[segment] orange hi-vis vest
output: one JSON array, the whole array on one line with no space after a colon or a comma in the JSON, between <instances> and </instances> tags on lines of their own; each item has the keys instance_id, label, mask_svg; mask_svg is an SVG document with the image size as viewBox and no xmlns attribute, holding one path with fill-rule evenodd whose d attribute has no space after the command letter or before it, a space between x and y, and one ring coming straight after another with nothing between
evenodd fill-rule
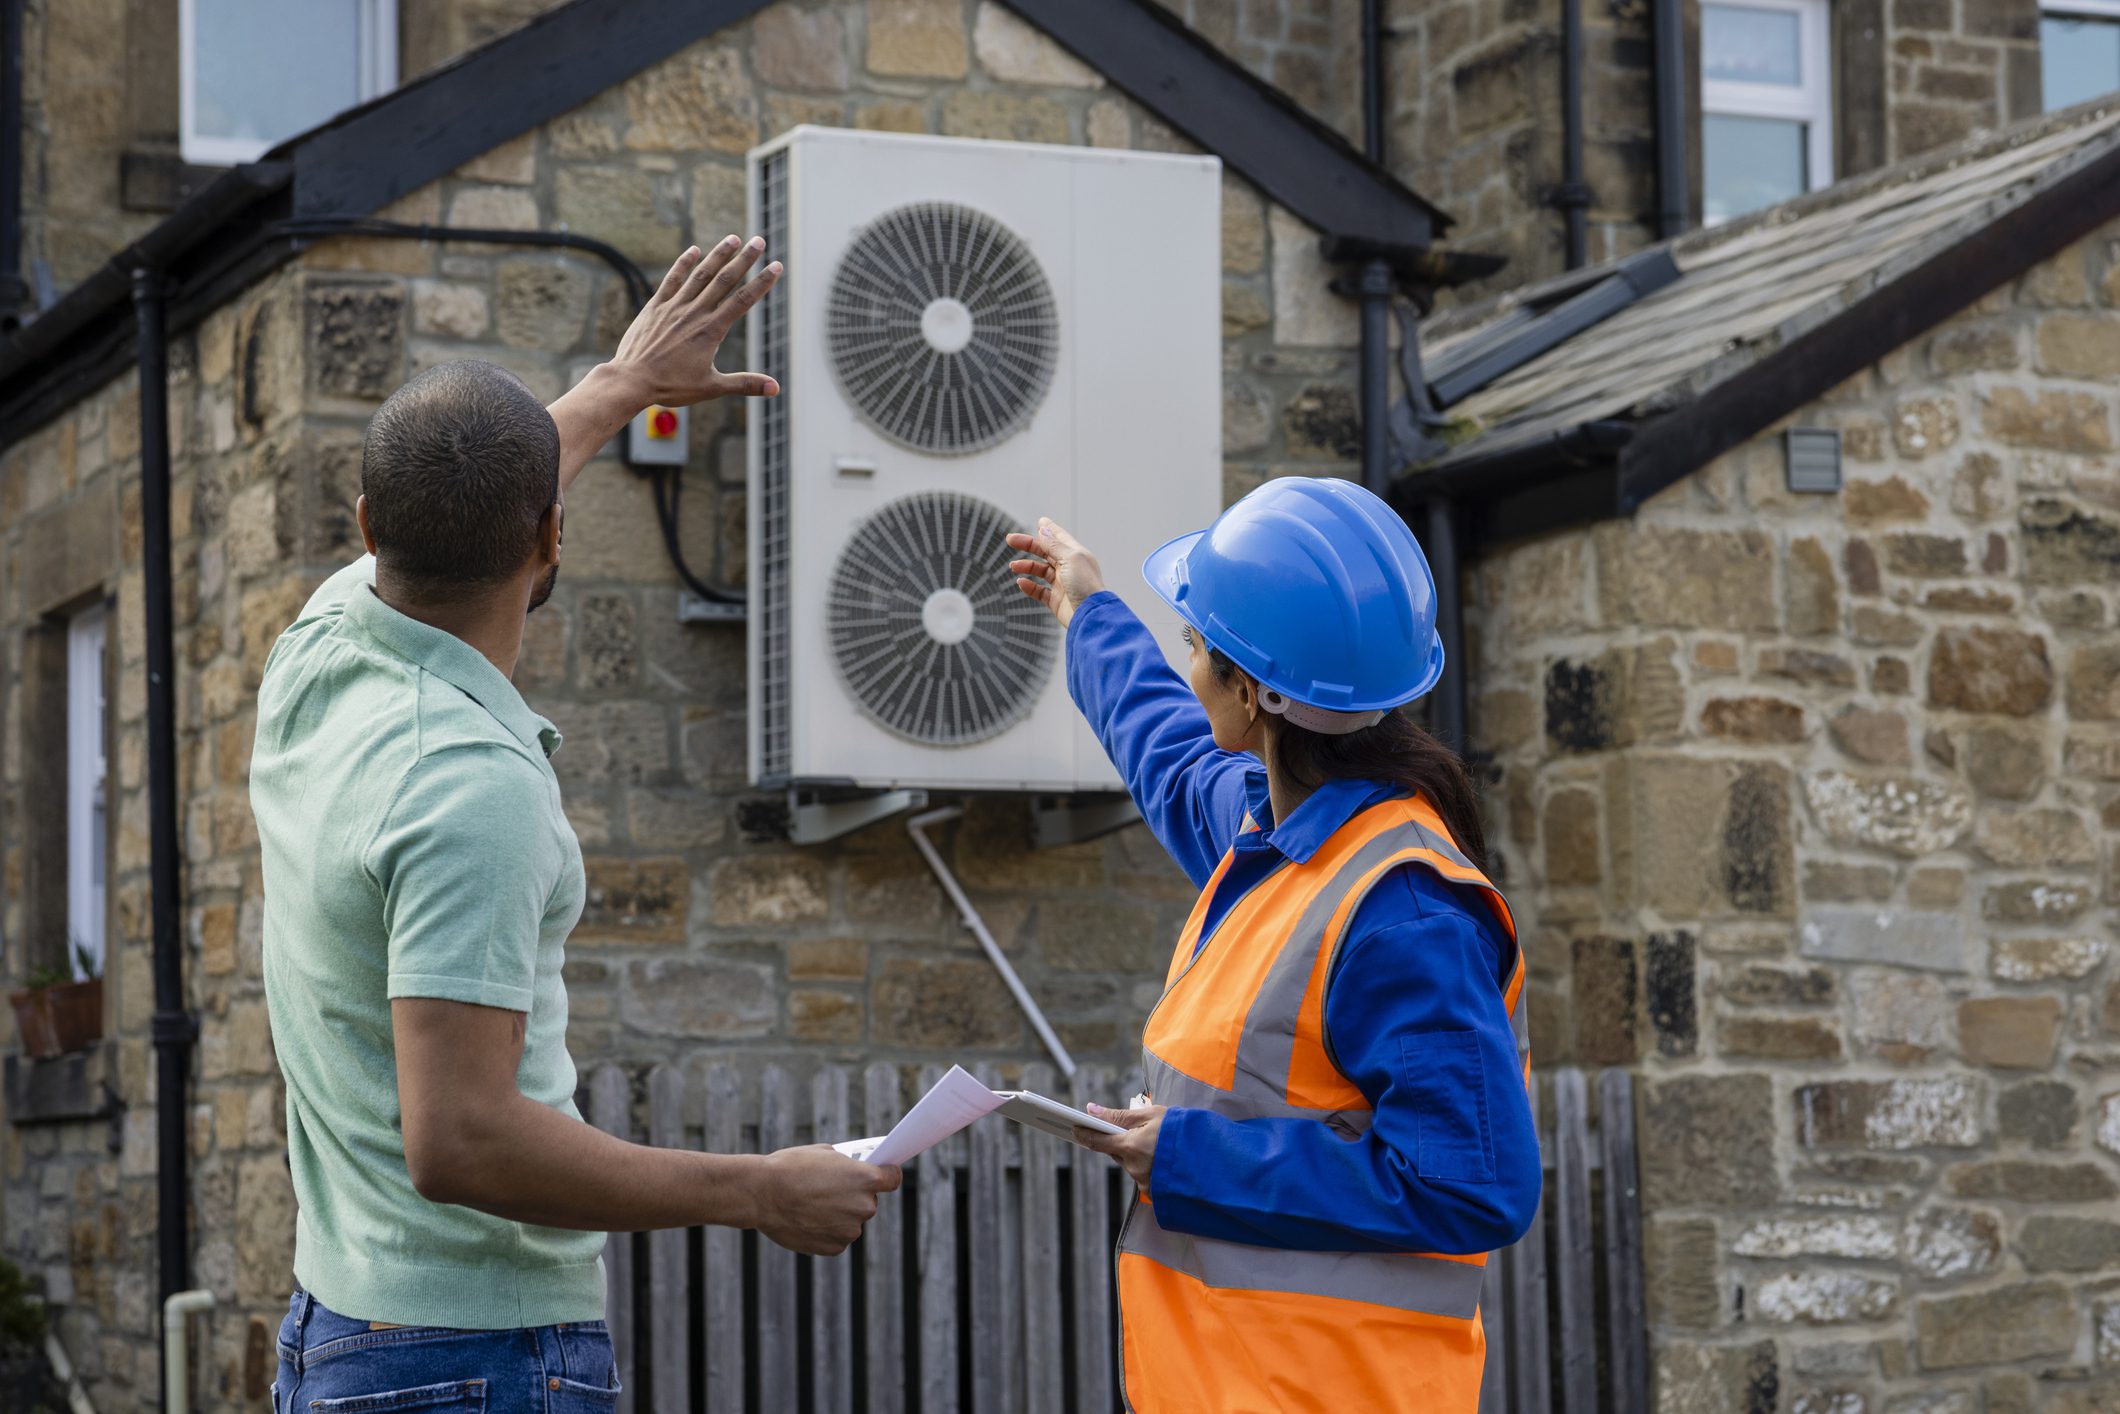
<instances>
[{"instance_id":1,"label":"orange hi-vis vest","mask_svg":"<svg viewBox=\"0 0 2120 1414\"><path fill-rule=\"evenodd\" d=\"M1149 1197L1133 1203L1117 1245L1124 1391L1137 1414L1280 1414L1301 1409L1370 1414L1468 1414L1477 1407L1486 1347L1478 1304L1487 1255L1321 1252L1260 1247L1169 1232L1154 1218L1152 1173ZM1226 853L1178 939L1166 987L1144 1033L1144 1067L1150 1097L1158 1105L1207 1109L1234 1119L1309 1116L1353 1139L1368 1131L1373 1108L1332 1059L1324 1031L1326 985L1339 940L1364 897L1392 868L1412 862L1482 891L1513 944L1514 922L1500 893L1457 847L1432 805L1414 796L1363 809L1332 835L1308 862L1283 864L1228 910L1205 948L1196 951L1208 904L1234 859ZM1523 1051L1522 957L1519 951L1501 989Z\"/></svg>"}]
</instances>

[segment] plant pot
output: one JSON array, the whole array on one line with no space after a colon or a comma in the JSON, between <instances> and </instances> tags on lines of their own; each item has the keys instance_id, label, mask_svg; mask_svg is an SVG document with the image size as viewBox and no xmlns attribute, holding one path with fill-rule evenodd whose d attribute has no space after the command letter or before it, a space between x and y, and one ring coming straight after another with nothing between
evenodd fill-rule
<instances>
[{"instance_id":1,"label":"plant pot","mask_svg":"<svg viewBox=\"0 0 2120 1414\"><path fill-rule=\"evenodd\" d=\"M51 988L12 991L10 996L22 1053L26 1058L39 1059L57 1056L61 1051L49 1001Z\"/></svg>"},{"instance_id":2,"label":"plant pot","mask_svg":"<svg viewBox=\"0 0 2120 1414\"><path fill-rule=\"evenodd\" d=\"M48 1005L59 1053L64 1054L84 1050L103 1037L103 982L101 978L90 979L62 984L47 989Z\"/></svg>"}]
</instances>

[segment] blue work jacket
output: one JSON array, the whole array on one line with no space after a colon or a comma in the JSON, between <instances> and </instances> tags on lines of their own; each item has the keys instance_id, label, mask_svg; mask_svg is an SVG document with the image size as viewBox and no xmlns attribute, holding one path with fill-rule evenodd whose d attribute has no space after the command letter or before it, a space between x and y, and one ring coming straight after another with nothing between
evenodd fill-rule
<instances>
[{"instance_id":1,"label":"blue work jacket","mask_svg":"<svg viewBox=\"0 0 2120 1414\"><path fill-rule=\"evenodd\" d=\"M1149 1181L1158 1221L1171 1231L1255 1245L1330 1251L1486 1252L1511 1244L1527 1229L1541 1194L1540 1157L1503 990L1514 961L1513 947L1479 894L1410 863L1380 879L1351 919L1334 962L1325 1014L1326 1037L1339 1066L1374 1108L1372 1127L1352 1141L1310 1119L1232 1119L1201 1109L1169 1109L1164 1119ZM1107 590L1078 605L1065 636L1069 692L1115 764L1150 829L1197 886L1205 888L1225 851L1236 856L1209 903L1199 947L1211 946L1214 928L1232 905L1283 861L1303 862L1360 810L1405 791L1395 784L1342 779L1320 786L1283 822L1274 821L1264 765L1254 756L1216 748L1205 711L1126 603ZM1486 1148L1495 1156L1491 1180L1421 1177L1412 1160L1423 1131ZM1477 1065L1440 1074L1408 1065L1405 1037L1465 1031L1476 1036ZM1259 829L1240 832L1247 811Z\"/></svg>"}]
</instances>

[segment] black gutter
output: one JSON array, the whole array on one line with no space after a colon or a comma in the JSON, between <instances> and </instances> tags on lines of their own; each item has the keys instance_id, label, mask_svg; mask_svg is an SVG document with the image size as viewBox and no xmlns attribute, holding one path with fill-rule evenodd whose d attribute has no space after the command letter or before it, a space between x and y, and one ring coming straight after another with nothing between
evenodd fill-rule
<instances>
[{"instance_id":1,"label":"black gutter","mask_svg":"<svg viewBox=\"0 0 2120 1414\"><path fill-rule=\"evenodd\" d=\"M18 312L30 303L30 291L22 272L21 233L22 188L25 164L23 145L24 94L22 64L24 0L0 0L0 332L12 327Z\"/></svg>"},{"instance_id":2,"label":"black gutter","mask_svg":"<svg viewBox=\"0 0 2120 1414\"><path fill-rule=\"evenodd\" d=\"M159 268L145 262L134 269L133 291L138 337L143 579L144 583L147 742L154 1003L151 1034L156 1056L158 1276L161 1301L190 1288L188 1141L190 1061L198 1023L186 1008L180 915L172 599L172 564L165 324L166 277Z\"/></svg>"},{"instance_id":3,"label":"black gutter","mask_svg":"<svg viewBox=\"0 0 2120 1414\"><path fill-rule=\"evenodd\" d=\"M1605 420L1580 424L1487 450L1474 451L1397 477L1387 498L1413 525L1426 525L1430 506L1442 502L1456 507L1459 545L1512 540L1573 524L1619 515L1618 459L1638 430L1632 422Z\"/></svg>"},{"instance_id":4,"label":"black gutter","mask_svg":"<svg viewBox=\"0 0 2120 1414\"><path fill-rule=\"evenodd\" d=\"M1385 59L1382 17L1382 0L1362 0L1362 26L1364 151L1369 160L1380 165L1384 163L1385 83Z\"/></svg>"},{"instance_id":5,"label":"black gutter","mask_svg":"<svg viewBox=\"0 0 2120 1414\"><path fill-rule=\"evenodd\" d=\"M1563 0L1562 110L1563 177L1553 196L1553 204L1563 210L1565 225L1565 255L1567 269L1581 268L1587 261L1586 213L1593 197L1584 180L1584 127L1582 81L1584 62L1584 41L1581 0Z\"/></svg>"},{"instance_id":6,"label":"black gutter","mask_svg":"<svg viewBox=\"0 0 2120 1414\"><path fill-rule=\"evenodd\" d=\"M1659 204L1658 223L1659 239L1670 240L1684 233L1688 226L1691 201L1685 101L1684 45L1681 7L1685 0L1653 0L1652 33Z\"/></svg>"}]
</instances>

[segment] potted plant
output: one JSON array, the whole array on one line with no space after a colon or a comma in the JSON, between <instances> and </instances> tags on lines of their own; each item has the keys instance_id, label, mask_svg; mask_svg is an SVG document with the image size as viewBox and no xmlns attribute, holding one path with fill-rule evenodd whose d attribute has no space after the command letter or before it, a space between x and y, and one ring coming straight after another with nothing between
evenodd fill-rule
<instances>
[{"instance_id":1,"label":"potted plant","mask_svg":"<svg viewBox=\"0 0 2120 1414\"><path fill-rule=\"evenodd\" d=\"M42 965L31 969L25 988L10 994L23 1054L32 1059L43 1059L85 1049L103 1035L103 985L97 960L76 940L73 945L77 981Z\"/></svg>"}]
</instances>

